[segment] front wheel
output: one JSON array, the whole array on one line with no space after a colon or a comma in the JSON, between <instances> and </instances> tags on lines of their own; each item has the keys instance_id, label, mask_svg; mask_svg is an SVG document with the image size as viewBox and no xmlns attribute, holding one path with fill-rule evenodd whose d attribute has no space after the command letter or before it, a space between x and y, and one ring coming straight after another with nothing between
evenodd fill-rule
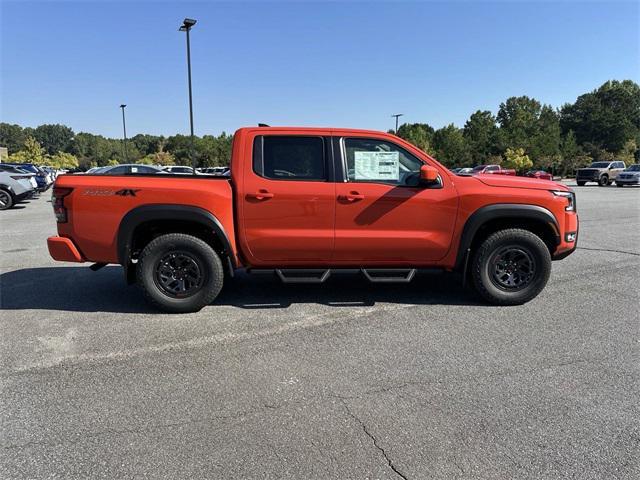
<instances>
[{"instance_id":1,"label":"front wheel","mask_svg":"<svg viewBox=\"0 0 640 480\"><path fill-rule=\"evenodd\" d=\"M600 187L601 186L607 186L609 183L609 179L607 175L602 175L599 179L598 183Z\"/></svg>"},{"instance_id":2,"label":"front wheel","mask_svg":"<svg viewBox=\"0 0 640 480\"><path fill-rule=\"evenodd\" d=\"M189 235L173 233L160 236L151 241L142 251L136 269L137 280L143 289L147 300L155 307L166 312L178 313L195 312L212 302L218 295L223 285L224 273L220 258L210 245L198 238Z\"/></svg>"},{"instance_id":3,"label":"front wheel","mask_svg":"<svg viewBox=\"0 0 640 480\"><path fill-rule=\"evenodd\" d=\"M475 288L484 299L496 305L519 305L530 301L540 293L547 283L551 269L551 256L547 247L541 238L529 231L521 229L508 229L496 232L489 236L480 246L473 257L472 266L472 277Z\"/></svg>"}]
</instances>

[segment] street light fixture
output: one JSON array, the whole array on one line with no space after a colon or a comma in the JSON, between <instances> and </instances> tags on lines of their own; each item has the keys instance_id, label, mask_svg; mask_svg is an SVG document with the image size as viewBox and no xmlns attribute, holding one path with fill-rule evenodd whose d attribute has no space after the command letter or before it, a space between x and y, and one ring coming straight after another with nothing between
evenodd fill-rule
<instances>
[{"instance_id":1,"label":"street light fixture","mask_svg":"<svg viewBox=\"0 0 640 480\"><path fill-rule=\"evenodd\" d=\"M196 172L196 162L194 152L194 134L193 117L192 94L191 64L190 51L190 30L196 23L195 19L184 18L182 27L181 25L178 31L182 31L186 32L187 55L188 77L189 104L190 120L190 152L193 170L194 175Z\"/></svg>"},{"instance_id":2,"label":"street light fixture","mask_svg":"<svg viewBox=\"0 0 640 480\"><path fill-rule=\"evenodd\" d=\"M398 130L398 121L399 117L403 116L405 114L399 113L401 114L397 114L391 115L391 117L395 117L395 133L397 136Z\"/></svg>"},{"instance_id":3,"label":"street light fixture","mask_svg":"<svg viewBox=\"0 0 640 480\"><path fill-rule=\"evenodd\" d=\"M124 140L123 141L124 157L125 163L128 163L127 141L126 129L125 114L125 110L126 104L121 104L120 107L122 110L123 132L124 137L123 135Z\"/></svg>"}]
</instances>

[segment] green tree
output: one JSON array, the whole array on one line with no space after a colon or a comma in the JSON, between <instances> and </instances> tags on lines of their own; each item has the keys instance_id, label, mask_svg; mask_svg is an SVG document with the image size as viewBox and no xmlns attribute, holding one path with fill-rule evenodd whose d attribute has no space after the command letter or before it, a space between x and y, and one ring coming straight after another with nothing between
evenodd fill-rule
<instances>
[{"instance_id":1,"label":"green tree","mask_svg":"<svg viewBox=\"0 0 640 480\"><path fill-rule=\"evenodd\" d=\"M224 132L219 136L217 137L210 135L203 136L198 143L199 158L200 160L199 165L203 167L220 166L224 166L228 165L230 161L232 136L228 135Z\"/></svg>"},{"instance_id":2,"label":"green tree","mask_svg":"<svg viewBox=\"0 0 640 480\"><path fill-rule=\"evenodd\" d=\"M34 137L30 136L25 140L23 149L9 156L10 162L23 163L32 163L40 165L46 164L47 157L46 152L37 140Z\"/></svg>"},{"instance_id":3,"label":"green tree","mask_svg":"<svg viewBox=\"0 0 640 480\"><path fill-rule=\"evenodd\" d=\"M45 124L37 127L34 131L34 136L47 152L48 154L53 155L59 151L68 152L73 142L74 134L72 129L66 126L58 124Z\"/></svg>"},{"instance_id":4,"label":"green tree","mask_svg":"<svg viewBox=\"0 0 640 480\"><path fill-rule=\"evenodd\" d=\"M538 136L539 132L539 120L542 106L538 101L527 96L522 96L518 97L510 97L500 105L497 117L501 130L501 139L505 144L513 148L522 148L527 152L531 151L532 140Z\"/></svg>"},{"instance_id":5,"label":"green tree","mask_svg":"<svg viewBox=\"0 0 640 480\"><path fill-rule=\"evenodd\" d=\"M640 86L631 80L617 81L613 80L606 82L596 90L578 97L575 103L564 105L561 110L561 124L563 131L573 130L579 144L590 144L597 148L615 153L622 151L627 141L631 139L637 139L640 134Z\"/></svg>"},{"instance_id":6,"label":"green tree","mask_svg":"<svg viewBox=\"0 0 640 480\"><path fill-rule=\"evenodd\" d=\"M79 162L77 158L73 155L69 153L63 152L59 152L49 158L48 163L51 166L58 169L70 169L79 167Z\"/></svg>"},{"instance_id":7,"label":"green tree","mask_svg":"<svg viewBox=\"0 0 640 480\"><path fill-rule=\"evenodd\" d=\"M15 153L23 147L26 139L26 136L23 128L16 124L11 124L2 122L0 125L0 146L3 146L7 148L9 154Z\"/></svg>"},{"instance_id":8,"label":"green tree","mask_svg":"<svg viewBox=\"0 0 640 480\"><path fill-rule=\"evenodd\" d=\"M134 146L139 153L144 156L157 153L163 150L164 144L166 141L164 137L160 136L151 135L143 134L138 134L131 138L128 143Z\"/></svg>"},{"instance_id":9,"label":"green tree","mask_svg":"<svg viewBox=\"0 0 640 480\"><path fill-rule=\"evenodd\" d=\"M514 169L519 172L529 169L533 166L533 162L530 160L529 156L525 154L525 150L522 148L507 148L505 153L504 160L502 164L503 167L509 169Z\"/></svg>"},{"instance_id":10,"label":"green tree","mask_svg":"<svg viewBox=\"0 0 640 480\"><path fill-rule=\"evenodd\" d=\"M467 166L471 165L472 160L469 148L464 137L462 129L455 127L452 123L434 132L433 141L433 146L436 158L447 167L460 166Z\"/></svg>"},{"instance_id":11,"label":"green tree","mask_svg":"<svg viewBox=\"0 0 640 480\"><path fill-rule=\"evenodd\" d=\"M423 151L427 153L432 153L432 143L434 130L430 125L422 123L412 123L414 124L404 123L399 127L397 135Z\"/></svg>"},{"instance_id":12,"label":"green tree","mask_svg":"<svg viewBox=\"0 0 640 480\"><path fill-rule=\"evenodd\" d=\"M137 163L141 163L151 165L158 165L165 166L174 165L175 161L174 156L167 152L155 152L157 153L150 154L138 160Z\"/></svg>"},{"instance_id":13,"label":"green tree","mask_svg":"<svg viewBox=\"0 0 640 480\"><path fill-rule=\"evenodd\" d=\"M496 154L500 151L499 145L498 130L496 119L490 111L482 111L478 110L472 114L465 124L463 131L464 136L470 150L471 162L474 165L486 164L489 157Z\"/></svg>"}]
</instances>

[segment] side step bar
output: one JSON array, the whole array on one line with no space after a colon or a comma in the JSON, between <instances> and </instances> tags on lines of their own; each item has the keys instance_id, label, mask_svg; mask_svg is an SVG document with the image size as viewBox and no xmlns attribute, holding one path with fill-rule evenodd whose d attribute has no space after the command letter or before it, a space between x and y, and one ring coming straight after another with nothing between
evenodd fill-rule
<instances>
[{"instance_id":1,"label":"side step bar","mask_svg":"<svg viewBox=\"0 0 640 480\"><path fill-rule=\"evenodd\" d=\"M364 268L360 270L368 280L373 283L409 283L414 277L417 269L395 269L389 268L367 269Z\"/></svg>"},{"instance_id":2,"label":"side step bar","mask_svg":"<svg viewBox=\"0 0 640 480\"><path fill-rule=\"evenodd\" d=\"M373 283L406 283L411 282L418 269L404 268L369 268L351 269L347 268L329 269L314 269L292 268L284 269L251 269L250 272L254 274L267 273L275 273L283 283L323 283L330 277L332 273L355 273L360 272L364 275L366 279Z\"/></svg>"},{"instance_id":3,"label":"side step bar","mask_svg":"<svg viewBox=\"0 0 640 480\"><path fill-rule=\"evenodd\" d=\"M324 283L330 275L331 271L330 269L276 269L275 271L277 275L283 283Z\"/></svg>"}]
</instances>

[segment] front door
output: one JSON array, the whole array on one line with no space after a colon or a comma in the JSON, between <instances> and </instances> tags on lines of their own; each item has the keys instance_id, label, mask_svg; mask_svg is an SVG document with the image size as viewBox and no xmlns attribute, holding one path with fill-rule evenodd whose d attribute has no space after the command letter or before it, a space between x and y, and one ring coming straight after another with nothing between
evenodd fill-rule
<instances>
[{"instance_id":1,"label":"front door","mask_svg":"<svg viewBox=\"0 0 640 480\"><path fill-rule=\"evenodd\" d=\"M355 137L340 139L344 165L345 181L336 185L336 226L334 259L342 263L351 263L357 266L388 265L425 265L443 258L450 248L456 216L458 201L457 193L448 178L442 178L440 184L435 186L421 186L419 179L420 167L425 163L402 147L382 139Z\"/></svg>"},{"instance_id":2,"label":"front door","mask_svg":"<svg viewBox=\"0 0 640 480\"><path fill-rule=\"evenodd\" d=\"M335 216L335 185L330 174L327 140L321 136L285 135L259 135L253 141L253 169L245 170L242 223L245 244L255 264L285 265L291 263L314 265L328 263L333 252Z\"/></svg>"}]
</instances>

